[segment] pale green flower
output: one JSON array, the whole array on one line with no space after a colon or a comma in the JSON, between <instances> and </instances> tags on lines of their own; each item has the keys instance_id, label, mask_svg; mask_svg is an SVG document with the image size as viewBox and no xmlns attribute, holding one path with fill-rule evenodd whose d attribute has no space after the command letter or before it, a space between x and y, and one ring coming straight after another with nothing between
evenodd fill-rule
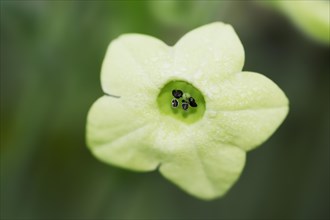
<instances>
[{"instance_id":1,"label":"pale green flower","mask_svg":"<svg viewBox=\"0 0 330 220\"><path fill-rule=\"evenodd\" d=\"M253 149L270 137L282 122L288 113L288 101L285 95L276 84L264 76L253 72L242 72L244 57L243 46L231 25L215 22L195 29L183 36L172 48L156 38L139 34L128 34L120 36L110 44L102 66L101 81L105 95L96 101L89 112L87 123L87 142L92 153L99 159L109 164L136 171L151 171L158 168L161 174L187 192L202 199L212 199L224 195L239 177L245 163L246 151ZM180 105L176 108L172 107L172 90L182 90L184 98L177 99ZM186 111L181 108L182 102L192 96L195 100L197 107L190 106Z\"/></svg>"}]
</instances>

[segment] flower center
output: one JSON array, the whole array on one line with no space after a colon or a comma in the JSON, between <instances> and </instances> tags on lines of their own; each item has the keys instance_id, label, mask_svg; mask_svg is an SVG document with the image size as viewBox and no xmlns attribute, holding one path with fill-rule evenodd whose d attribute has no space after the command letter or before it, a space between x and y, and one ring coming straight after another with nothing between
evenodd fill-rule
<instances>
[{"instance_id":1,"label":"flower center","mask_svg":"<svg viewBox=\"0 0 330 220\"><path fill-rule=\"evenodd\" d=\"M201 92L191 84L187 82L178 80L168 81L161 90L157 98L157 102L160 112L168 116L170 116L189 124L197 121L203 117L205 110L205 101L203 96Z\"/></svg>"}]
</instances>

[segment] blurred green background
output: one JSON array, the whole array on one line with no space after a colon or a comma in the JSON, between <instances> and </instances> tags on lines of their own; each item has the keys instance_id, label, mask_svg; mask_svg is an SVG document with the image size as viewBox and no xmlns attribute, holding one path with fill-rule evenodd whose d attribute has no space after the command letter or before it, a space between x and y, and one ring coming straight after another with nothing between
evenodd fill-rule
<instances>
[{"instance_id":1,"label":"blurred green background","mask_svg":"<svg viewBox=\"0 0 330 220\"><path fill-rule=\"evenodd\" d=\"M189 1L183 2L155 1L1 1L1 208L1 219L329 219L329 63L329 46L314 41L293 24L284 14L257 2L231 1ZM90 155L85 143L85 126L87 113L91 105L102 93L100 85L100 68L108 43L122 33L137 32L152 35L172 45L187 31L213 21L222 21L233 25L245 47L246 61L243 69L262 73L277 83L286 93L290 100L290 112L287 119L277 132L260 148L248 153L246 167L240 179L224 198L209 202L201 201L186 194L156 173L136 173L103 164Z\"/></svg>"}]
</instances>

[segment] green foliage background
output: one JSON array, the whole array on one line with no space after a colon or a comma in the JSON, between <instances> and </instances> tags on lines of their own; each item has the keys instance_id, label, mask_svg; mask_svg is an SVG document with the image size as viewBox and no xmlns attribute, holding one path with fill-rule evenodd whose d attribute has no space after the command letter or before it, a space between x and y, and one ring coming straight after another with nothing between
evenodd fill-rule
<instances>
[{"instance_id":1,"label":"green foliage background","mask_svg":"<svg viewBox=\"0 0 330 220\"><path fill-rule=\"evenodd\" d=\"M329 63L329 47L313 41L298 29L282 14L255 2L233 1L173 2L161 1L1 1L1 211L1 219L215 219L329 219ZM288 118L273 137L260 148L248 154L246 167L240 179L225 197L211 202L200 201L186 194L160 176L159 172L145 173L135 173L106 165L96 160L87 149L85 143L85 126L87 113L92 103L102 94L99 77L101 64L109 42L122 33L137 32L156 36L172 46L186 31L213 21L223 21L233 25L245 48L246 60L244 69L259 72L274 80L286 93L290 101L290 112Z\"/></svg>"}]
</instances>

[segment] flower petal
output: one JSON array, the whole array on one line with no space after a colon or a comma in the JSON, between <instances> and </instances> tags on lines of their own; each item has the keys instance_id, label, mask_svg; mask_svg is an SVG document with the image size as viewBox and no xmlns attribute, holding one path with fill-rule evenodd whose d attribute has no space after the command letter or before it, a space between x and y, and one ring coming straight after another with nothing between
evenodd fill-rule
<instances>
[{"instance_id":1,"label":"flower petal","mask_svg":"<svg viewBox=\"0 0 330 220\"><path fill-rule=\"evenodd\" d=\"M231 187L233 185L240 175L245 163L245 152L239 148L210 141L207 145L201 142L197 138L191 142L191 147L187 148L183 151L177 152L171 156L168 160L163 162L160 167L160 171L162 175L177 185L185 191L199 198L207 200L214 199L225 194Z\"/></svg>"},{"instance_id":2,"label":"flower petal","mask_svg":"<svg viewBox=\"0 0 330 220\"><path fill-rule=\"evenodd\" d=\"M154 170L158 165L157 154L153 149L151 145L153 142L151 135L156 126L156 125L145 120L149 117L153 118L152 113L147 110L143 113L147 117L141 117L142 110L135 104L121 98L102 97L96 101L89 112L87 122L87 142L90 149L97 158L105 162L121 167L138 171L145 171Z\"/></svg>"},{"instance_id":3,"label":"flower petal","mask_svg":"<svg viewBox=\"0 0 330 220\"><path fill-rule=\"evenodd\" d=\"M217 93L212 93L213 96L206 95L207 111L204 121L212 119L216 124L209 128L214 130L209 131L210 135L216 136L218 140L238 146L245 150L251 150L262 143L271 136L283 121L288 113L288 99L280 88L272 81L263 75L251 72L243 72L234 74L218 85Z\"/></svg>"},{"instance_id":4,"label":"flower petal","mask_svg":"<svg viewBox=\"0 0 330 220\"><path fill-rule=\"evenodd\" d=\"M174 119L164 122L160 122L157 126L158 130L153 134L155 138L155 143L158 143L156 147L161 154L161 164L159 170L162 175L187 192L199 198L207 200L216 198L225 194L239 177L245 162L245 151L237 147L227 144L225 144L209 135L208 124L201 120L195 123L187 125ZM209 120L208 122L213 122Z\"/></svg>"},{"instance_id":5,"label":"flower petal","mask_svg":"<svg viewBox=\"0 0 330 220\"><path fill-rule=\"evenodd\" d=\"M217 22L202 26L191 31L181 38L174 47L175 51L174 65L178 76L183 75L186 80L193 82L194 85L201 89L207 87L211 84L220 82L230 74L240 72L244 64L244 49L237 35L231 25L225 24L220 22Z\"/></svg>"},{"instance_id":6,"label":"flower petal","mask_svg":"<svg viewBox=\"0 0 330 220\"><path fill-rule=\"evenodd\" d=\"M140 34L125 34L114 40L110 44L103 63L101 74L101 80L103 91L109 94L112 94L120 96L126 96L130 97L136 93L154 94L158 92L160 86L164 84L164 79L158 76L171 72L170 68L171 66L170 47L161 41L153 37Z\"/></svg>"}]
</instances>

